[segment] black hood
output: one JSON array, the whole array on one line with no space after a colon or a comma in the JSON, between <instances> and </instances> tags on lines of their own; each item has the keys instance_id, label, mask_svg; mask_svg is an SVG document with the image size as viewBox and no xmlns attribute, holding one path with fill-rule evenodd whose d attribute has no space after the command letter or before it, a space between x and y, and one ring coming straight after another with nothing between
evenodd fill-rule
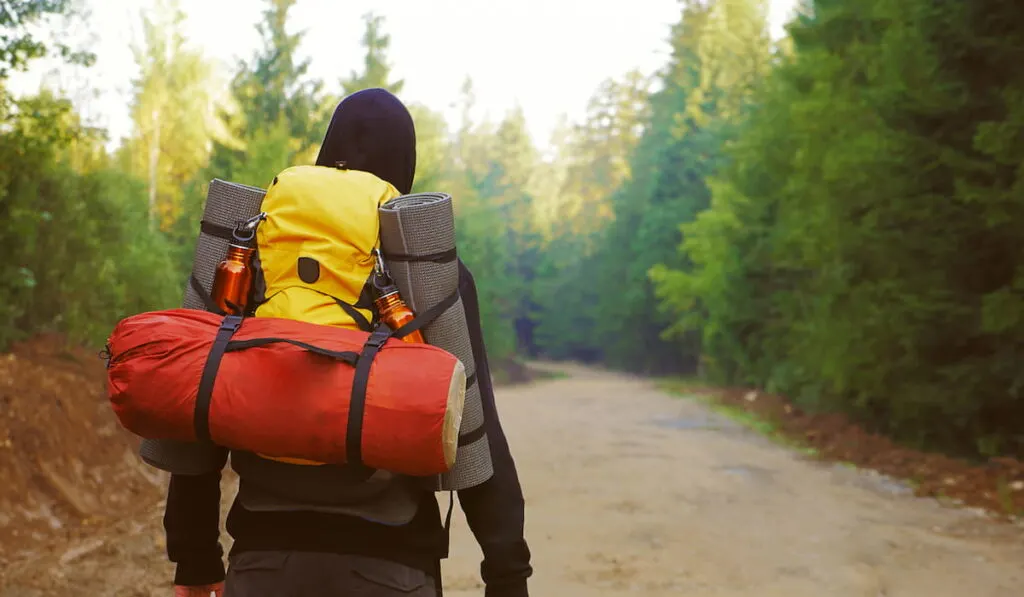
<instances>
[{"instance_id":1,"label":"black hood","mask_svg":"<svg viewBox=\"0 0 1024 597\"><path fill-rule=\"evenodd\" d=\"M373 88L360 91L346 98L336 107L315 164L322 166L334 166L343 161L347 168L371 173L393 185L400 193L409 194L413 183L416 165L416 140L413 120L410 113L398 98L385 89Z\"/></svg>"}]
</instances>

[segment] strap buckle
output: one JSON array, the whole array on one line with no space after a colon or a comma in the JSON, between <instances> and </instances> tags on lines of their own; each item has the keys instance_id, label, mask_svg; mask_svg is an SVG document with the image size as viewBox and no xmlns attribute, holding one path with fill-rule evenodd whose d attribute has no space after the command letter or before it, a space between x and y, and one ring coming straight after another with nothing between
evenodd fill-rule
<instances>
[{"instance_id":1,"label":"strap buckle","mask_svg":"<svg viewBox=\"0 0 1024 597\"><path fill-rule=\"evenodd\" d=\"M239 328L243 320L243 317L238 315L228 315L222 320L219 331L228 331L232 333L236 332Z\"/></svg>"},{"instance_id":2,"label":"strap buckle","mask_svg":"<svg viewBox=\"0 0 1024 597\"><path fill-rule=\"evenodd\" d=\"M370 335L363 346L371 346L377 349L381 348L392 336L392 331L385 325L379 325Z\"/></svg>"}]
</instances>

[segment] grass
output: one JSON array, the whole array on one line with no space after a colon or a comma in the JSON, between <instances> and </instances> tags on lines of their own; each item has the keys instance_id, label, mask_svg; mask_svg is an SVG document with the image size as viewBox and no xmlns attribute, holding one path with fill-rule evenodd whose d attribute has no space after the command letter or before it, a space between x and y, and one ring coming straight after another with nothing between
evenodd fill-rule
<instances>
[{"instance_id":1,"label":"grass","mask_svg":"<svg viewBox=\"0 0 1024 597\"><path fill-rule=\"evenodd\" d=\"M997 485L997 494L1000 506L1005 514L1014 518L1024 516L1024 510L1019 510L1014 506L1013 491L1005 477L1000 476Z\"/></svg>"},{"instance_id":2,"label":"grass","mask_svg":"<svg viewBox=\"0 0 1024 597\"><path fill-rule=\"evenodd\" d=\"M715 386L695 377L670 377L657 380L657 385L665 392L683 398L698 401L717 413L753 431L777 444L797 451L808 456L815 457L819 454L817 449L787 435L782 428L779 421L767 418L734 405L722 403L718 398Z\"/></svg>"},{"instance_id":3,"label":"grass","mask_svg":"<svg viewBox=\"0 0 1024 597\"><path fill-rule=\"evenodd\" d=\"M662 390L675 395L687 395L684 397L692 397L691 395L695 393L704 394L715 387L695 377L688 377L676 376L660 378L656 380L657 384Z\"/></svg>"}]
</instances>

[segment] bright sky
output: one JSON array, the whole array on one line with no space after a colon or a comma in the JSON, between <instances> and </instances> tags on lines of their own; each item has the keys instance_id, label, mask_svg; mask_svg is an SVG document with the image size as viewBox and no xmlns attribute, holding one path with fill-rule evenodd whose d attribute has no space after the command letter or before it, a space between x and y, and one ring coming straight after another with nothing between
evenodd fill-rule
<instances>
[{"instance_id":1,"label":"bright sky","mask_svg":"<svg viewBox=\"0 0 1024 597\"><path fill-rule=\"evenodd\" d=\"M385 17L385 31L391 35L390 60L394 75L407 81L401 97L405 102L421 102L455 119L454 103L465 75L473 78L477 101L483 113L496 119L516 104L522 105L535 143L545 147L561 114L574 121L582 116L588 100L601 81L637 68L649 74L667 63L669 28L681 14L679 0L632 0L626 3L609 0L518 0L512 1L430 0L299 0L291 15L291 29L306 31L300 53L312 58L311 74L337 90L339 78L362 66L362 15L371 9ZM137 71L129 45L133 36L139 36L138 9L152 5L152 0L80 0L92 14L88 32L95 36L89 46L98 56L94 68L78 73L65 68L55 75L62 86L74 93L88 118L109 129L114 142L130 131L131 123L127 109L132 79ZM254 26L261 18L262 0L179 0L188 17L187 30L191 42L202 47L209 57L229 68L236 59L250 57L260 41ZM778 37L795 4L795 0L771 0L772 35ZM52 65L42 64L11 82L16 91L33 92Z\"/></svg>"}]
</instances>

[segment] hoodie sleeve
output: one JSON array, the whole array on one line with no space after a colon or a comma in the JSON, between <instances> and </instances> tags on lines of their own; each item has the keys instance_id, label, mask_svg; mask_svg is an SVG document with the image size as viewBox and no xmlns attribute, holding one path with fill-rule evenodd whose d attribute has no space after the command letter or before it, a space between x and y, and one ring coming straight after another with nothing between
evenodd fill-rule
<instances>
[{"instance_id":1,"label":"hoodie sleeve","mask_svg":"<svg viewBox=\"0 0 1024 597\"><path fill-rule=\"evenodd\" d=\"M220 523L221 471L199 475L172 475L169 486L164 518L168 559L177 565L173 584L184 586L199 586L223 581L225 577L222 548L220 544Z\"/></svg>"},{"instance_id":2,"label":"hoodie sleeve","mask_svg":"<svg viewBox=\"0 0 1024 597\"><path fill-rule=\"evenodd\" d=\"M460 260L460 291L467 317L480 389L494 472L493 476L481 485L458 492L459 501L471 530L480 546L484 557L481 567L481 574L486 586L485 597L528 597L527 580L532 574L531 555L524 536L525 504L515 464L499 421L481 328L479 305L475 283L470 272Z\"/></svg>"}]
</instances>

